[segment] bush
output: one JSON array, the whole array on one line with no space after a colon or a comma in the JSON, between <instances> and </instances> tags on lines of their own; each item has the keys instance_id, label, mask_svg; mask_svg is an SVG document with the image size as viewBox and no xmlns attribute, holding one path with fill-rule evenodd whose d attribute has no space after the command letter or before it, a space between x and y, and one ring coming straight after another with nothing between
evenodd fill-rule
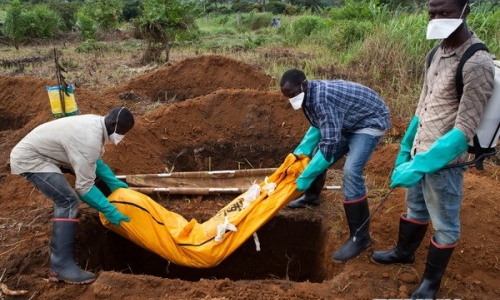
<instances>
[{"instance_id":1,"label":"bush","mask_svg":"<svg viewBox=\"0 0 500 300\"><path fill-rule=\"evenodd\" d=\"M23 11L19 0L14 0L10 8L7 12L5 22L5 28L6 36L12 39L17 50L18 47L18 43L24 39L25 30L26 26L25 21L22 17Z\"/></svg>"},{"instance_id":2,"label":"bush","mask_svg":"<svg viewBox=\"0 0 500 300\"><path fill-rule=\"evenodd\" d=\"M83 11L79 11L77 15L77 19L76 26L77 29L85 40L95 40L97 31L96 25L93 19L84 12Z\"/></svg>"},{"instance_id":3,"label":"bush","mask_svg":"<svg viewBox=\"0 0 500 300\"><path fill-rule=\"evenodd\" d=\"M250 12L252 9L252 5L244 1L236 1L238 2L234 2L231 8L232 12Z\"/></svg>"},{"instance_id":4,"label":"bush","mask_svg":"<svg viewBox=\"0 0 500 300\"><path fill-rule=\"evenodd\" d=\"M271 26L272 15L269 13L260 13L253 12L246 14L242 15L241 21L241 25L240 30L257 30L262 28L266 28Z\"/></svg>"},{"instance_id":5,"label":"bush","mask_svg":"<svg viewBox=\"0 0 500 300\"><path fill-rule=\"evenodd\" d=\"M124 3L122 14L123 18L126 22L128 22L140 16L142 7L141 2L140 0L125 0Z\"/></svg>"},{"instance_id":6,"label":"bush","mask_svg":"<svg viewBox=\"0 0 500 300\"><path fill-rule=\"evenodd\" d=\"M6 20L6 30L7 36L13 39L13 40L17 48L18 43L24 40L28 37L33 38L50 38L59 30L60 24L60 18L58 14L44 5L38 5L29 10L21 7L20 2L16 0L13 2L11 7L7 13Z\"/></svg>"},{"instance_id":7,"label":"bush","mask_svg":"<svg viewBox=\"0 0 500 300\"><path fill-rule=\"evenodd\" d=\"M78 9L79 4L76 2L62 2L53 0L48 3L48 7L59 15L60 19L60 30L67 32L72 30L75 26L76 22L76 16Z\"/></svg>"},{"instance_id":8,"label":"bush","mask_svg":"<svg viewBox=\"0 0 500 300\"><path fill-rule=\"evenodd\" d=\"M285 9L283 13L286 15L297 15L299 13L299 9L295 6L291 5L286 5Z\"/></svg>"},{"instance_id":9,"label":"bush","mask_svg":"<svg viewBox=\"0 0 500 300\"><path fill-rule=\"evenodd\" d=\"M283 31L283 37L285 42L291 44L298 44L311 35L314 31L318 31L328 27L327 21L319 17L315 16L301 16L284 28Z\"/></svg>"},{"instance_id":10,"label":"bush","mask_svg":"<svg viewBox=\"0 0 500 300\"><path fill-rule=\"evenodd\" d=\"M38 38L49 38L53 37L55 33L59 30L61 21L60 16L55 12L46 6L44 5L36 5L34 10L30 10L26 12L22 15L26 21L25 34L27 37Z\"/></svg>"},{"instance_id":11,"label":"bush","mask_svg":"<svg viewBox=\"0 0 500 300\"><path fill-rule=\"evenodd\" d=\"M282 14L284 13L287 6L287 5L281 2L270 2L265 6L265 10L275 15Z\"/></svg>"},{"instance_id":12,"label":"bush","mask_svg":"<svg viewBox=\"0 0 500 300\"><path fill-rule=\"evenodd\" d=\"M93 10L91 15L96 22L102 30L107 31L117 28L123 11L123 2L120 0L98 0L91 5Z\"/></svg>"},{"instance_id":13,"label":"bush","mask_svg":"<svg viewBox=\"0 0 500 300\"><path fill-rule=\"evenodd\" d=\"M344 6L339 7L335 7L330 9L330 18L337 20L353 19L362 20L373 20L373 8L374 4L368 1L364 0L359 1L351 0L345 0Z\"/></svg>"},{"instance_id":14,"label":"bush","mask_svg":"<svg viewBox=\"0 0 500 300\"><path fill-rule=\"evenodd\" d=\"M232 10L224 6L223 6L219 8L217 12L220 14L225 15L232 14L233 12Z\"/></svg>"},{"instance_id":15,"label":"bush","mask_svg":"<svg viewBox=\"0 0 500 300\"><path fill-rule=\"evenodd\" d=\"M335 45L336 51L345 51L351 45L358 42L364 40L365 36L369 35L375 26L371 21L344 20L343 20L338 21L333 21L333 25L329 31L319 35L323 37L327 36L327 37L331 38L331 43Z\"/></svg>"},{"instance_id":16,"label":"bush","mask_svg":"<svg viewBox=\"0 0 500 300\"><path fill-rule=\"evenodd\" d=\"M104 42L100 42L93 40L89 39L80 44L75 50L78 53L108 52L112 49L109 45Z\"/></svg>"}]
</instances>

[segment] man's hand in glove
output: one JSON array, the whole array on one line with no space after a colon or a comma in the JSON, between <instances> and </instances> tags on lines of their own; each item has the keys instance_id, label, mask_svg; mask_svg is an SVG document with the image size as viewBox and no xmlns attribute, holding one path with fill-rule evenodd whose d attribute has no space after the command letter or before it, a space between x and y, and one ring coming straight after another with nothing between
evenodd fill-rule
<instances>
[{"instance_id":1,"label":"man's hand in glove","mask_svg":"<svg viewBox=\"0 0 500 300\"><path fill-rule=\"evenodd\" d=\"M104 214L104 215L109 222L119 227L121 221L129 222L130 218L126 216L119 212L115 206L108 201L108 200L96 186L94 185L86 194L80 197L82 201L86 203L91 207L95 209Z\"/></svg>"}]
</instances>

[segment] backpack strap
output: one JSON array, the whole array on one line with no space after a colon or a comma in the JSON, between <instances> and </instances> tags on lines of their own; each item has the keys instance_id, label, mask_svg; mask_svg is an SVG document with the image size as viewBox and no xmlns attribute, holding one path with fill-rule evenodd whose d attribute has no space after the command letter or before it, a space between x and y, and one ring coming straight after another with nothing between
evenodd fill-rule
<instances>
[{"instance_id":1,"label":"backpack strap","mask_svg":"<svg viewBox=\"0 0 500 300\"><path fill-rule=\"evenodd\" d=\"M460 101L463 94L463 68L467 60L473 56L477 51L482 50L489 52L489 50L485 44L481 43L475 43L468 48L464 53L458 65L456 75L456 87L458 100ZM482 148L476 134L473 139L473 146L469 146L468 152L474 154L475 154L475 158L470 164L474 163L477 170L484 170L483 162L486 157L495 154L497 150L490 148Z\"/></svg>"},{"instance_id":2,"label":"backpack strap","mask_svg":"<svg viewBox=\"0 0 500 300\"><path fill-rule=\"evenodd\" d=\"M489 50L485 44L481 43L476 43L472 45L471 45L464 53L458 65L456 75L456 84L457 96L460 102L463 92L463 68L467 60L474 55L477 51L482 50L489 52Z\"/></svg>"},{"instance_id":3,"label":"backpack strap","mask_svg":"<svg viewBox=\"0 0 500 300\"><path fill-rule=\"evenodd\" d=\"M432 62L434 56L436 52L439 47L439 44L435 46L429 53L429 55L427 59L426 64L427 69L429 68Z\"/></svg>"},{"instance_id":4,"label":"backpack strap","mask_svg":"<svg viewBox=\"0 0 500 300\"><path fill-rule=\"evenodd\" d=\"M458 65L457 70L455 77L456 83L457 96L459 103L463 94L463 68L467 60L473 56L477 51L481 50L490 51L484 43L475 43L468 48L464 53L460 60ZM485 149L481 148L477 135L475 135L473 139L473 146L469 146L468 152L474 154L475 154L475 159L471 161L463 163L450 165L445 168L475 164L478 170L484 170L483 161L488 156L494 155L497 151L493 148ZM434 55L440 45L436 45L430 52L428 58L426 62L428 69L432 62Z\"/></svg>"}]
</instances>

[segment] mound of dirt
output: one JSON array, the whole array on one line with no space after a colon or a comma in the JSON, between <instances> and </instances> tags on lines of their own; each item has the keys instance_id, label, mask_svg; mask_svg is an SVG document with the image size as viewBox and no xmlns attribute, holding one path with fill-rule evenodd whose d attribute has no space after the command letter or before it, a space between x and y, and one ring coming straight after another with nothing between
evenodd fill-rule
<instances>
[{"instance_id":1,"label":"mound of dirt","mask_svg":"<svg viewBox=\"0 0 500 300\"><path fill-rule=\"evenodd\" d=\"M349 237L342 206L342 192L324 191L320 208L295 211L285 209L258 231L263 249L256 253L252 240L246 243L218 267L207 269L193 269L176 266L108 231L99 222L97 212L83 204L79 213L79 225L74 256L80 266L98 273L98 280L91 285L79 286L47 282L50 233L53 214L53 204L25 180L4 169L0 178L0 269L3 273L0 280L12 289L25 289L27 294L16 299L345 299L406 298L417 285L424 268L427 246L432 230L417 252L417 263L409 266L378 266L369 261L367 252L344 264L334 264L329 256ZM277 167L288 153L296 146L309 126L302 112L294 111L281 93L269 89L273 84L270 77L247 64L220 56L200 56L186 59L105 91L76 90L77 103L82 113L106 114L111 107L119 105L131 107L136 116L136 125L119 146L107 145L104 159L118 175L163 173L169 171L198 171ZM500 229L497 220L500 214L497 198L499 167L488 165L484 172L469 170L466 175L462 216L462 238L446 272L439 296L443 298L478 299L500 298L500 291L496 286L500 278L497 254L500 243L494 236ZM12 147L34 127L52 118L45 86L56 82L26 77L0 77L0 163L7 162ZM388 142L403 135L406 122L393 120L394 127L383 139L366 168L366 177L371 209L378 209L371 222L371 231L375 249L391 248L397 240L399 215L405 211L404 190L399 188L378 208L380 201L388 192L389 177L399 145ZM210 218L235 196L223 195L198 197L157 194L153 198L168 209L201 222ZM329 184L340 185L341 161L329 170Z\"/></svg>"},{"instance_id":2,"label":"mound of dirt","mask_svg":"<svg viewBox=\"0 0 500 300\"><path fill-rule=\"evenodd\" d=\"M299 141L302 133L308 128L307 122L302 114L289 109L289 105L280 93L248 89L232 90L223 89L204 96L169 105L164 105L140 118L138 124L123 142L124 146L108 147L105 158L111 165L116 166L118 173L164 172L165 168L178 171L196 171L276 167ZM135 161L133 166L123 163Z\"/></svg>"},{"instance_id":3,"label":"mound of dirt","mask_svg":"<svg viewBox=\"0 0 500 300\"><path fill-rule=\"evenodd\" d=\"M139 77L109 90L105 95L122 95L124 91L131 92L139 96L148 98L152 101L169 102L176 102L208 94L220 89L242 89L263 90L267 91L273 82L271 77L266 75L247 64L222 56L209 55L199 57L187 58L175 64Z\"/></svg>"}]
</instances>

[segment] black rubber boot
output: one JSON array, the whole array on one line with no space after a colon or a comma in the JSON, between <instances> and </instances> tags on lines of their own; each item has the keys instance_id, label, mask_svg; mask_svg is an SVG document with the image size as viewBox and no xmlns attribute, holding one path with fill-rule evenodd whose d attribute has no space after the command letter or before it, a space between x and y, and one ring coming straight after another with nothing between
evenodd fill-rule
<instances>
[{"instance_id":1,"label":"black rubber boot","mask_svg":"<svg viewBox=\"0 0 500 300\"><path fill-rule=\"evenodd\" d=\"M414 253L421 243L427 230L429 222L424 223L413 220L407 219L405 214L400 216L399 233L399 238L396 247L385 251L374 251L370 257L371 261L381 264L394 264L398 263L403 264L415 263L415 257Z\"/></svg>"},{"instance_id":2,"label":"black rubber boot","mask_svg":"<svg viewBox=\"0 0 500 300\"><path fill-rule=\"evenodd\" d=\"M310 187L298 198L290 202L286 207L294 209L299 208L306 208L307 206L311 206L316 207L320 205L320 200L319 196L324 186L326 179L326 171L318 176L316 178L312 183Z\"/></svg>"},{"instance_id":3,"label":"black rubber boot","mask_svg":"<svg viewBox=\"0 0 500 300\"><path fill-rule=\"evenodd\" d=\"M371 239L369 231L369 210L367 198L366 196L358 200L350 201L344 201L344 207L350 232L349 240L338 250L333 253L333 260L336 262L344 262L357 256L367 248L371 246ZM367 219L368 221L360 228L360 227ZM359 228L359 231L356 233Z\"/></svg>"},{"instance_id":4,"label":"black rubber boot","mask_svg":"<svg viewBox=\"0 0 500 300\"><path fill-rule=\"evenodd\" d=\"M413 299L435 299L437 292L439 291L441 280L444 274L449 261L456 245L445 246L441 246L436 243L432 237L430 244L427 257L426 265L422 280L419 286L410 298Z\"/></svg>"},{"instance_id":5,"label":"black rubber boot","mask_svg":"<svg viewBox=\"0 0 500 300\"><path fill-rule=\"evenodd\" d=\"M84 270L77 266L74 260L73 254L76 232L76 227L79 220L73 219L55 219L53 225L51 241L50 264L49 281L56 282L62 281L74 284L85 284L92 283L96 278L95 274Z\"/></svg>"}]
</instances>

